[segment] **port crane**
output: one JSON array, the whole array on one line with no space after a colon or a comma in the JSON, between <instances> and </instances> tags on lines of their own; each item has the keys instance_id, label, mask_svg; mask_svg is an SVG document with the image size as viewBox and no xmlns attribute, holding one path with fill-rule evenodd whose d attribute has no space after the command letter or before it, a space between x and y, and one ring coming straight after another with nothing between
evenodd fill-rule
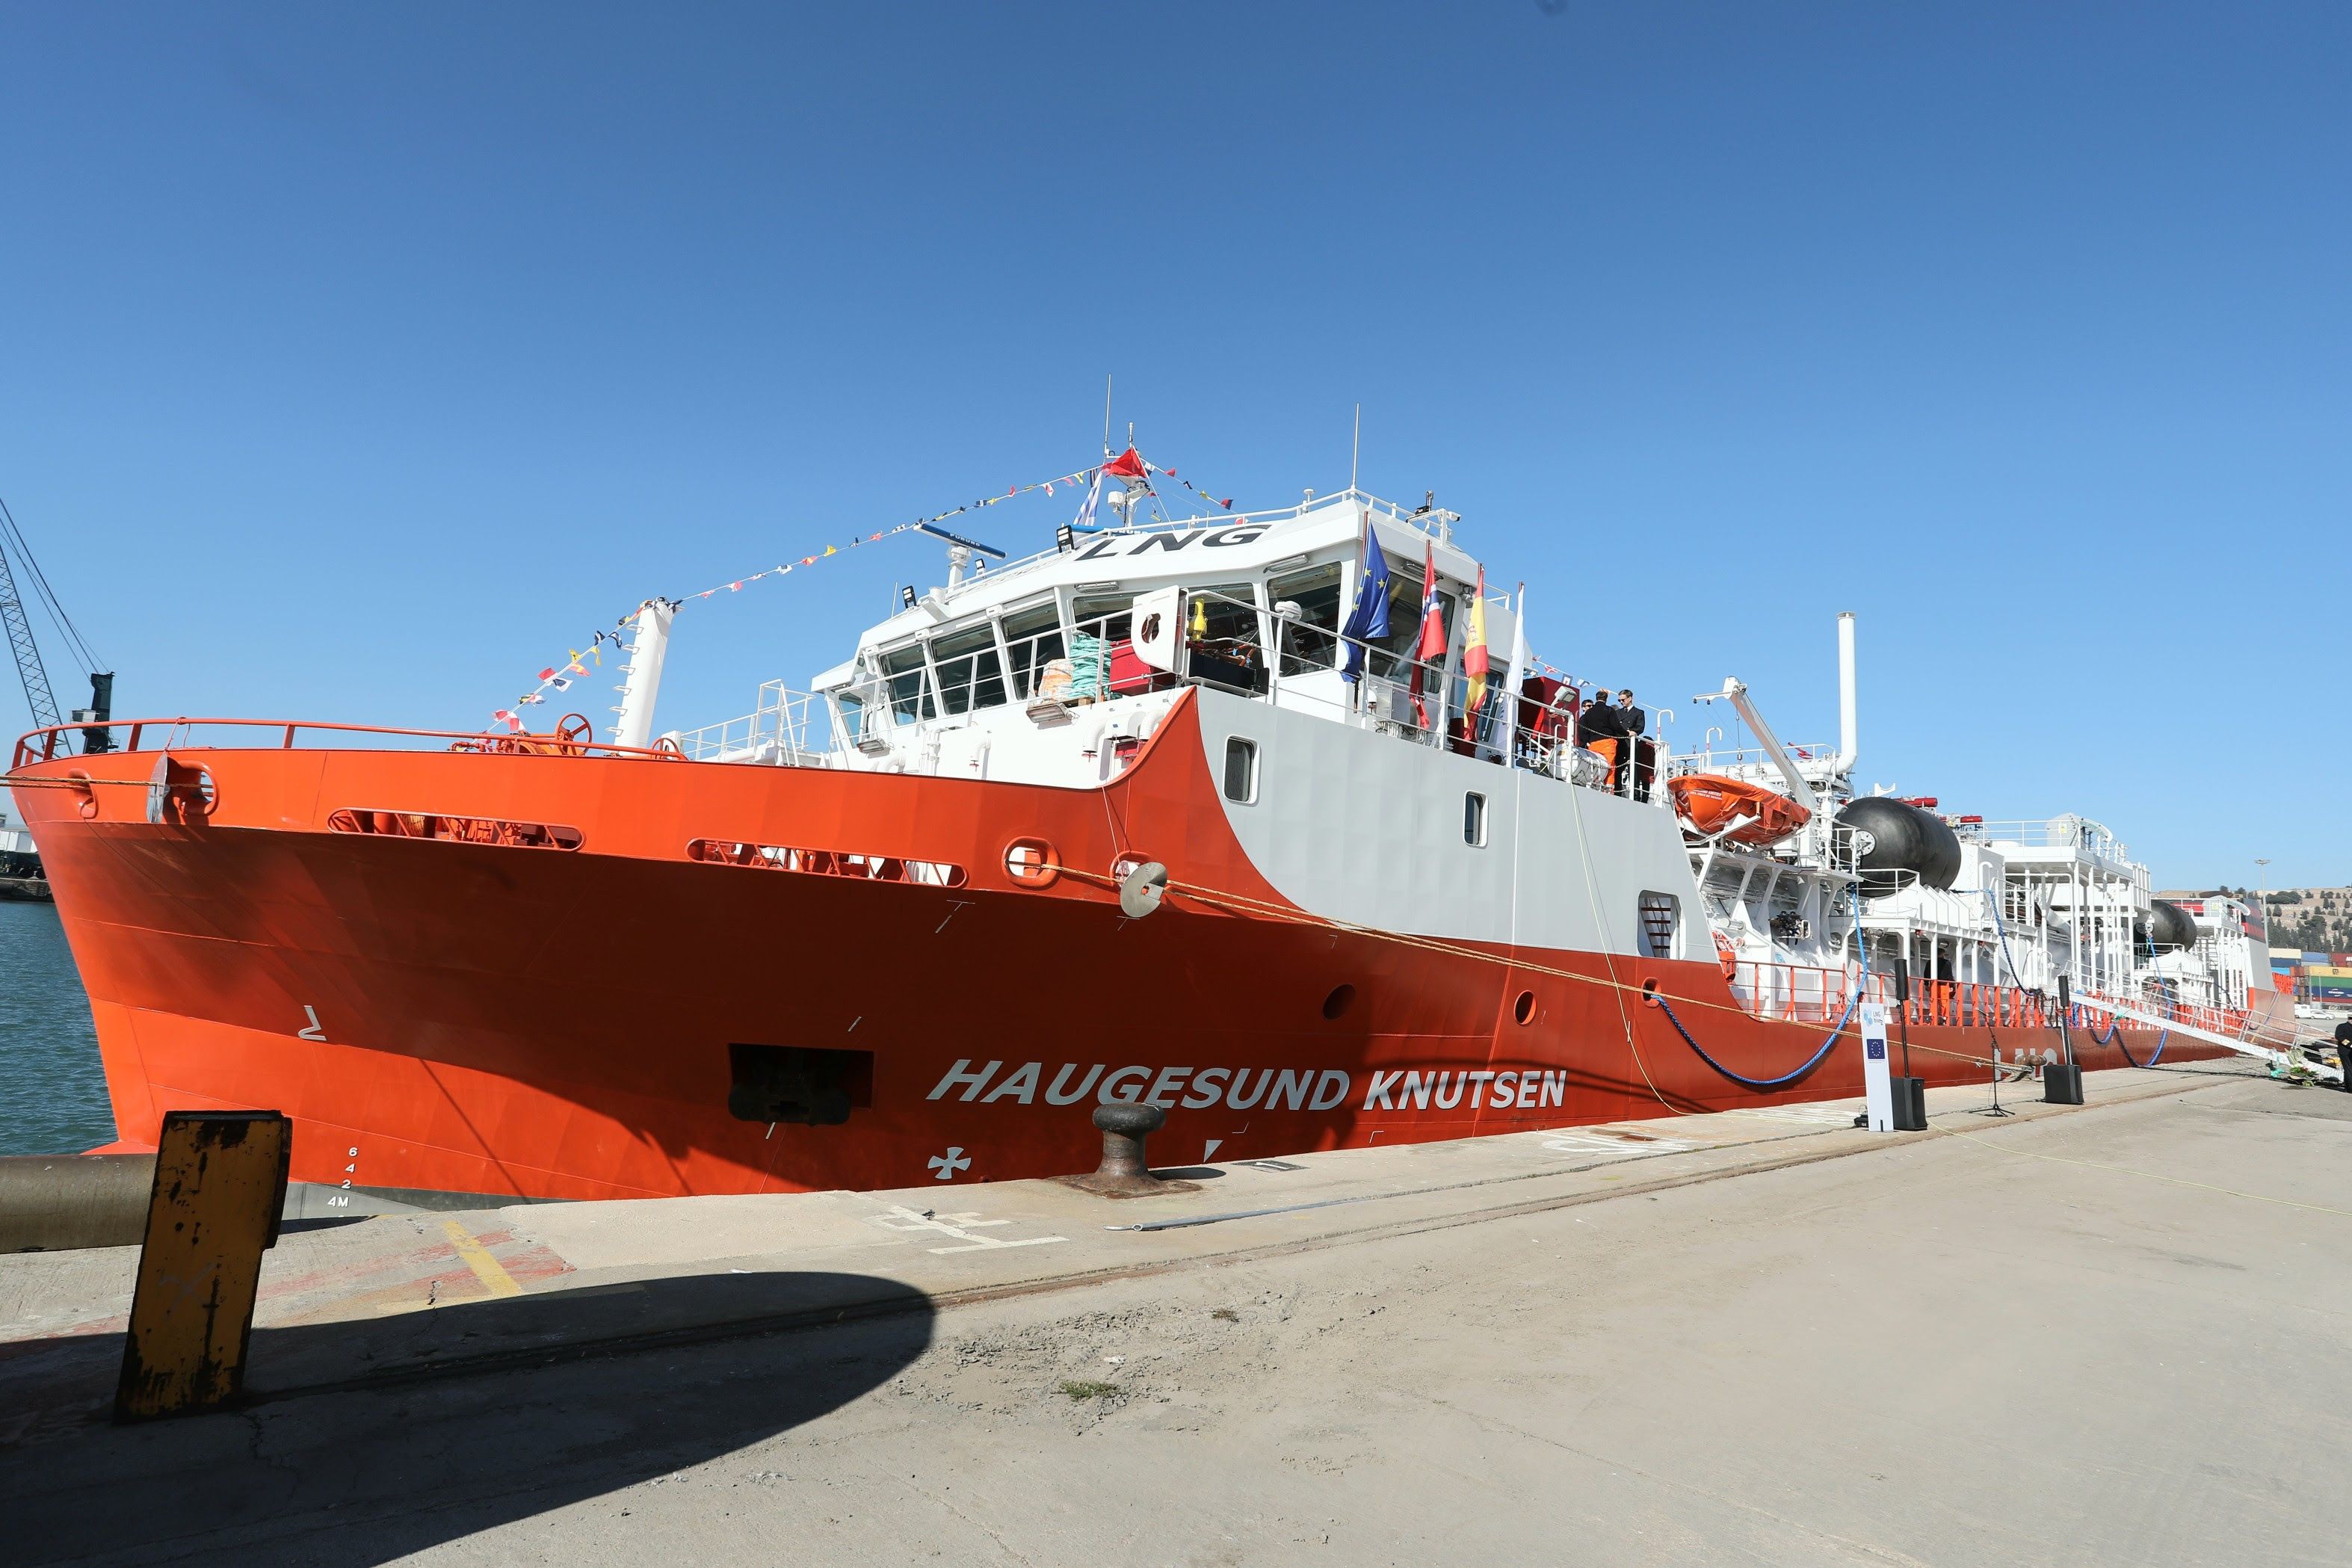
<instances>
[{"instance_id":1,"label":"port crane","mask_svg":"<svg viewBox=\"0 0 2352 1568\"><path fill-rule=\"evenodd\" d=\"M111 736L106 725L110 714L113 673L98 669L99 662L62 607L31 552L5 501L0 500L0 623L5 629L36 729L49 728L67 721L62 719L17 584L15 563L19 562L69 649L88 674L91 684L90 706L72 711L71 721L89 725L83 731L85 752L101 752L111 749Z\"/></svg>"}]
</instances>

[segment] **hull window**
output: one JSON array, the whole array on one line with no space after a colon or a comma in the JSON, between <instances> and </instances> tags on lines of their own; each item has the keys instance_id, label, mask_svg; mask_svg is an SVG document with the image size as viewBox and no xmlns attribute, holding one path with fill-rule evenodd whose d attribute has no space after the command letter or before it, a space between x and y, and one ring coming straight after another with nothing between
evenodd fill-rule
<instances>
[{"instance_id":1,"label":"hull window","mask_svg":"<svg viewBox=\"0 0 2352 1568\"><path fill-rule=\"evenodd\" d=\"M1226 742L1223 789L1226 798L1238 804L1254 804L1257 798L1258 784L1258 748L1254 741L1236 736L1228 738Z\"/></svg>"},{"instance_id":2,"label":"hull window","mask_svg":"<svg viewBox=\"0 0 2352 1568\"><path fill-rule=\"evenodd\" d=\"M1465 797L1464 838L1466 844L1473 847L1486 847L1487 840L1487 797L1480 793L1467 792Z\"/></svg>"}]
</instances>

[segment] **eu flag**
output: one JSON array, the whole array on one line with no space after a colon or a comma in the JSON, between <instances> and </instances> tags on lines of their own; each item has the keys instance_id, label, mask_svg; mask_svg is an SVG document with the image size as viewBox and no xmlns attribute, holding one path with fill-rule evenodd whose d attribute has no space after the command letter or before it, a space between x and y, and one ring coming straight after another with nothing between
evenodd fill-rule
<instances>
[{"instance_id":1,"label":"eu flag","mask_svg":"<svg viewBox=\"0 0 2352 1568\"><path fill-rule=\"evenodd\" d=\"M1351 685L1359 681L1364 668L1366 642L1385 639L1391 633L1389 619L1390 574L1385 556L1368 518L1365 522L1357 595L1342 631L1348 641L1342 671L1343 679Z\"/></svg>"}]
</instances>

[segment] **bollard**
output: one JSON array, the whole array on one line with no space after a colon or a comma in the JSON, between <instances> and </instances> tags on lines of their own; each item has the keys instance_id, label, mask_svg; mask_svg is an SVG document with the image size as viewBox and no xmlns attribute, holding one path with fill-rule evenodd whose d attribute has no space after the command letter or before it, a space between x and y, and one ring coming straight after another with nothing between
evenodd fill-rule
<instances>
[{"instance_id":1,"label":"bollard","mask_svg":"<svg viewBox=\"0 0 2352 1568\"><path fill-rule=\"evenodd\" d=\"M145 1234L155 1161L152 1154L74 1155L0 1157L0 1252L51 1251L138 1245Z\"/></svg>"},{"instance_id":2,"label":"bollard","mask_svg":"<svg viewBox=\"0 0 2352 1568\"><path fill-rule=\"evenodd\" d=\"M1060 1178L1066 1184L1106 1197L1129 1197L1198 1190L1196 1183L1155 1177L1146 1161L1145 1142L1149 1134L1160 1129L1166 1121L1166 1111L1160 1107L1136 1102L1120 1101L1098 1105L1091 1114L1092 1124L1103 1133L1102 1159L1097 1170L1090 1174Z\"/></svg>"},{"instance_id":3,"label":"bollard","mask_svg":"<svg viewBox=\"0 0 2352 1568\"><path fill-rule=\"evenodd\" d=\"M236 1401L241 1390L262 1254L277 1241L290 1160L290 1121L277 1111L170 1112L163 1116L115 1408L115 1421L128 1423L216 1408Z\"/></svg>"}]
</instances>

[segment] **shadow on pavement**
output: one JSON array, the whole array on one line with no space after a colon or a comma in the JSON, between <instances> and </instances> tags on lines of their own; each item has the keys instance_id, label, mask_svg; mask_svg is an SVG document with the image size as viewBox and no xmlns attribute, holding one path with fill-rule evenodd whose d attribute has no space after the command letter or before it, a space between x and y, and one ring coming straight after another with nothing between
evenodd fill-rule
<instances>
[{"instance_id":1,"label":"shadow on pavement","mask_svg":"<svg viewBox=\"0 0 2352 1568\"><path fill-rule=\"evenodd\" d=\"M668 1279L465 1303L381 1321L256 1329L248 1363L256 1399L242 1410L120 1428L105 1424L123 1338L118 1333L10 1345L0 1358L0 1496L8 1499L5 1561L12 1564L123 1555L235 1554L244 1563L289 1558L372 1564L725 1456L828 1413L886 1383L929 1346L935 1310L925 1293L891 1280L845 1274L761 1273Z\"/></svg>"}]
</instances>

